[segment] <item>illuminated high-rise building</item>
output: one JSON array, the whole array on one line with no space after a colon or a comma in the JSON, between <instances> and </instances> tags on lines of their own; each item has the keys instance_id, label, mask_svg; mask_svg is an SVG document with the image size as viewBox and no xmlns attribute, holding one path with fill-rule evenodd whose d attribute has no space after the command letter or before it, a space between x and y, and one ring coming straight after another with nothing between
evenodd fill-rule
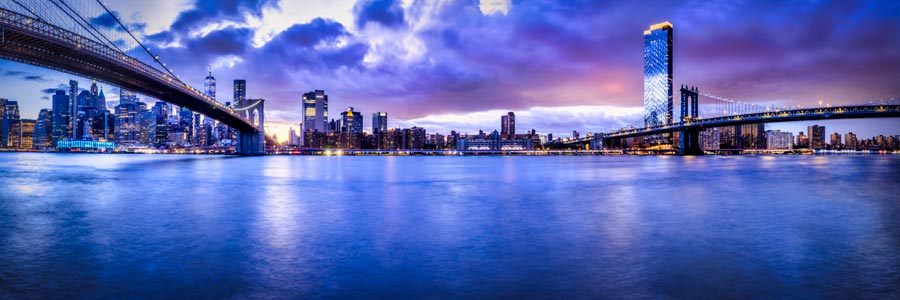
<instances>
[{"instance_id":1,"label":"illuminated high-rise building","mask_svg":"<svg viewBox=\"0 0 900 300\"><path fill-rule=\"evenodd\" d=\"M821 149L825 147L825 126L814 125L812 126L808 126L808 130L809 148L812 149Z\"/></svg>"},{"instance_id":2,"label":"illuminated high-rise building","mask_svg":"<svg viewBox=\"0 0 900 300\"><path fill-rule=\"evenodd\" d=\"M844 135L844 140L845 148L849 149L854 150L857 148L858 144L857 135L851 132L848 132L848 133Z\"/></svg>"},{"instance_id":3,"label":"illuminated high-rise building","mask_svg":"<svg viewBox=\"0 0 900 300\"><path fill-rule=\"evenodd\" d=\"M17 101L9 101L6 99L0 99L0 103L3 107L0 111L0 148L16 148L18 144L19 127L20 117L19 107Z\"/></svg>"},{"instance_id":4,"label":"illuminated high-rise building","mask_svg":"<svg viewBox=\"0 0 900 300\"><path fill-rule=\"evenodd\" d=\"M363 133L363 114L357 111L354 111L353 107L348 107L347 110L341 113L341 133Z\"/></svg>"},{"instance_id":5,"label":"illuminated high-rise building","mask_svg":"<svg viewBox=\"0 0 900 300\"><path fill-rule=\"evenodd\" d=\"M513 112L508 112L507 114L501 117L501 133L500 131L501 138L506 138L511 139L515 138L515 116Z\"/></svg>"},{"instance_id":6,"label":"illuminated high-rise building","mask_svg":"<svg viewBox=\"0 0 900 300\"><path fill-rule=\"evenodd\" d=\"M215 78L211 75L211 71L210 69L208 75L204 80L204 90L205 94L215 100L216 96L216 82Z\"/></svg>"},{"instance_id":7,"label":"illuminated high-rise building","mask_svg":"<svg viewBox=\"0 0 900 300\"><path fill-rule=\"evenodd\" d=\"M645 126L652 126L666 124L672 124L673 110L673 25L667 21L652 26L644 32L644 92Z\"/></svg>"},{"instance_id":8,"label":"illuminated high-rise building","mask_svg":"<svg viewBox=\"0 0 900 300\"><path fill-rule=\"evenodd\" d=\"M373 134L378 134L382 132L386 132L388 127L387 122L388 117L386 112L377 112L372 114L372 130Z\"/></svg>"},{"instance_id":9,"label":"illuminated high-rise building","mask_svg":"<svg viewBox=\"0 0 900 300\"><path fill-rule=\"evenodd\" d=\"M233 103L237 104L242 103L246 98L246 80L240 79L235 79L233 83Z\"/></svg>"},{"instance_id":10,"label":"illuminated high-rise building","mask_svg":"<svg viewBox=\"0 0 900 300\"><path fill-rule=\"evenodd\" d=\"M38 118L35 123L35 127L32 144L35 149L44 149L50 147L51 138L52 134L51 121L52 115L49 109L41 109L39 113Z\"/></svg>"},{"instance_id":11,"label":"illuminated high-rise building","mask_svg":"<svg viewBox=\"0 0 900 300\"><path fill-rule=\"evenodd\" d=\"M69 111L69 98L64 90L57 90L55 94L52 96L51 125L51 143L50 147L56 147L58 141L63 140L69 137L71 128L69 126L69 120L70 116Z\"/></svg>"},{"instance_id":12,"label":"illuminated high-rise building","mask_svg":"<svg viewBox=\"0 0 900 300\"><path fill-rule=\"evenodd\" d=\"M326 125L328 118L328 97L323 90L315 90L315 91L304 93L302 97L302 106L304 119L302 131L311 131L326 132Z\"/></svg>"},{"instance_id":13,"label":"illuminated high-rise building","mask_svg":"<svg viewBox=\"0 0 900 300\"><path fill-rule=\"evenodd\" d=\"M69 138L75 140L77 135L78 121L77 115L78 111L78 104L77 97L79 90L77 81L73 80L70 80L69 99L69 124L67 125L69 129Z\"/></svg>"}]
</instances>

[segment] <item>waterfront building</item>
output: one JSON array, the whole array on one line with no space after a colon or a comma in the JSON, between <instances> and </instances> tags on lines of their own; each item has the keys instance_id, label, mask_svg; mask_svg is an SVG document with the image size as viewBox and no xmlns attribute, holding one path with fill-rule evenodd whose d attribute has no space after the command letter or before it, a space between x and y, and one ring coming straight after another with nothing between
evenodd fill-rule
<instances>
[{"instance_id":1,"label":"waterfront building","mask_svg":"<svg viewBox=\"0 0 900 300\"><path fill-rule=\"evenodd\" d=\"M157 127L157 115L151 110L143 110L139 113L141 114L140 123L140 130L139 134L140 138L140 144L147 145L152 145L156 143Z\"/></svg>"},{"instance_id":2,"label":"waterfront building","mask_svg":"<svg viewBox=\"0 0 900 300\"><path fill-rule=\"evenodd\" d=\"M68 102L69 118L69 133L68 138L75 140L78 133L78 120L77 116L78 110L78 106L77 95L79 91L78 84L76 80L70 80L69 85L69 98Z\"/></svg>"},{"instance_id":3,"label":"waterfront building","mask_svg":"<svg viewBox=\"0 0 900 300\"><path fill-rule=\"evenodd\" d=\"M51 124L52 112L48 109L41 109L39 113L38 118L35 123L34 133L32 137L32 144L34 149L45 149L50 147L52 139L52 131Z\"/></svg>"},{"instance_id":4,"label":"waterfront building","mask_svg":"<svg viewBox=\"0 0 900 300\"><path fill-rule=\"evenodd\" d=\"M97 113L93 118L91 127L92 129L92 136L93 140L98 141L112 141L115 137L115 133L114 129L115 125L115 115L107 110L102 110Z\"/></svg>"},{"instance_id":5,"label":"waterfront building","mask_svg":"<svg viewBox=\"0 0 900 300\"><path fill-rule=\"evenodd\" d=\"M303 122L301 130L301 138L306 132L315 131L326 133L328 125L328 97L323 90L315 90L302 95Z\"/></svg>"},{"instance_id":6,"label":"waterfront building","mask_svg":"<svg viewBox=\"0 0 900 300\"><path fill-rule=\"evenodd\" d=\"M831 149L839 149L843 148L841 141L841 136L839 133L835 132L830 135L830 143Z\"/></svg>"},{"instance_id":7,"label":"waterfront building","mask_svg":"<svg viewBox=\"0 0 900 300\"><path fill-rule=\"evenodd\" d=\"M805 132L799 132L797 138L797 148L809 148L809 141L808 137L803 133Z\"/></svg>"},{"instance_id":8,"label":"waterfront building","mask_svg":"<svg viewBox=\"0 0 900 300\"><path fill-rule=\"evenodd\" d=\"M112 142L85 141L74 140L61 140L57 145L57 149L64 150L78 149L85 150L103 150L108 151L112 149L116 148L116 143Z\"/></svg>"},{"instance_id":9,"label":"waterfront building","mask_svg":"<svg viewBox=\"0 0 900 300\"><path fill-rule=\"evenodd\" d=\"M341 113L341 133L363 133L363 116L361 112L354 111L353 107L348 107L347 110Z\"/></svg>"},{"instance_id":10,"label":"waterfront building","mask_svg":"<svg viewBox=\"0 0 900 300\"><path fill-rule=\"evenodd\" d=\"M18 106L16 101L10 101L7 99L0 98L0 148L7 148L11 147L12 142L10 137L13 135L13 124L18 122Z\"/></svg>"},{"instance_id":11,"label":"waterfront building","mask_svg":"<svg viewBox=\"0 0 900 300\"><path fill-rule=\"evenodd\" d=\"M533 139L502 139L500 133L495 130L489 135L491 136L483 137L479 136L474 138L468 137L456 139L456 150L475 151L495 151L499 150L506 151L534 150Z\"/></svg>"},{"instance_id":12,"label":"waterfront building","mask_svg":"<svg viewBox=\"0 0 900 300\"><path fill-rule=\"evenodd\" d=\"M742 129L741 125L736 125L734 126L730 126L720 127L719 131L720 133L720 145L719 149L740 149L742 146Z\"/></svg>"},{"instance_id":13,"label":"waterfront building","mask_svg":"<svg viewBox=\"0 0 900 300\"><path fill-rule=\"evenodd\" d=\"M814 125L812 126L808 126L808 130L809 148L814 149L823 149L825 146L825 126Z\"/></svg>"},{"instance_id":14,"label":"waterfront building","mask_svg":"<svg viewBox=\"0 0 900 300\"><path fill-rule=\"evenodd\" d=\"M501 131L500 133L502 138L510 139L514 139L516 134L515 127L516 122L515 120L515 116L513 112L508 112L507 114L501 117Z\"/></svg>"},{"instance_id":15,"label":"waterfront building","mask_svg":"<svg viewBox=\"0 0 900 300\"><path fill-rule=\"evenodd\" d=\"M33 149L33 139L36 122L36 120L24 119L20 119L18 123L15 124L14 131L16 133L12 147L16 149Z\"/></svg>"},{"instance_id":16,"label":"waterfront building","mask_svg":"<svg viewBox=\"0 0 900 300\"><path fill-rule=\"evenodd\" d=\"M741 149L765 149L767 148L766 144L767 140L765 128L765 125L761 123L757 124L745 124L741 125L740 132L741 140L739 144Z\"/></svg>"},{"instance_id":17,"label":"waterfront building","mask_svg":"<svg viewBox=\"0 0 900 300\"><path fill-rule=\"evenodd\" d=\"M845 148L849 149L856 150L858 146L858 142L856 134L852 133L853 132L848 132L848 133L844 135L844 138Z\"/></svg>"},{"instance_id":18,"label":"waterfront building","mask_svg":"<svg viewBox=\"0 0 900 300\"><path fill-rule=\"evenodd\" d=\"M386 112L377 112L372 114L372 131L375 136L381 132L387 131L388 125L388 117Z\"/></svg>"},{"instance_id":19,"label":"waterfront building","mask_svg":"<svg viewBox=\"0 0 900 300\"><path fill-rule=\"evenodd\" d=\"M287 144L290 145L298 145L297 140L297 136L295 131L292 126L289 128Z\"/></svg>"},{"instance_id":20,"label":"waterfront building","mask_svg":"<svg viewBox=\"0 0 900 300\"><path fill-rule=\"evenodd\" d=\"M770 130L766 132L766 149L779 150L788 150L793 149L793 134L790 132L783 132L779 130Z\"/></svg>"},{"instance_id":21,"label":"waterfront building","mask_svg":"<svg viewBox=\"0 0 900 300\"><path fill-rule=\"evenodd\" d=\"M51 121L51 147L56 147L57 142L65 139L70 135L69 131L72 129L69 126L69 114L68 103L69 99L64 90L57 90L55 94L51 97L52 101L52 107L51 112L52 116Z\"/></svg>"},{"instance_id":22,"label":"waterfront building","mask_svg":"<svg viewBox=\"0 0 900 300\"><path fill-rule=\"evenodd\" d=\"M2 113L2 121L0 121L0 148L18 148L18 137L20 133L19 125L20 119L20 115L18 103L17 101L9 101L5 99L0 100L0 105L4 106Z\"/></svg>"},{"instance_id":23,"label":"waterfront building","mask_svg":"<svg viewBox=\"0 0 900 300\"><path fill-rule=\"evenodd\" d=\"M644 118L646 126L653 126L665 124L672 124L673 109L673 26L670 22L663 22L652 26L644 32L644 104L645 114Z\"/></svg>"},{"instance_id":24,"label":"waterfront building","mask_svg":"<svg viewBox=\"0 0 900 300\"><path fill-rule=\"evenodd\" d=\"M721 135L720 128L716 127L712 128L708 128L701 131L699 137L699 141L701 149L710 150L716 150L720 149L721 141Z\"/></svg>"},{"instance_id":25,"label":"waterfront building","mask_svg":"<svg viewBox=\"0 0 900 300\"><path fill-rule=\"evenodd\" d=\"M120 99L120 104L116 106L114 131L114 140L120 144L137 144L141 142L141 132L142 116L140 107L132 93L121 88Z\"/></svg>"}]
</instances>

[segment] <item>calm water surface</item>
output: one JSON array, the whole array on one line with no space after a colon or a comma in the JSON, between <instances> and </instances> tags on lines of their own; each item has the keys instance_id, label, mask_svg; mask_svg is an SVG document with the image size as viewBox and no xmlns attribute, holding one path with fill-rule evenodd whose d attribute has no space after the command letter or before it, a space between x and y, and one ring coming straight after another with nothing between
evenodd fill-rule
<instances>
[{"instance_id":1,"label":"calm water surface","mask_svg":"<svg viewBox=\"0 0 900 300\"><path fill-rule=\"evenodd\" d=\"M113 299L117 298L276 299L338 298L343 299L523 299L715 299L738 298L773 299L900 299L900 156L613 157L241 157L0 153L0 299Z\"/></svg>"}]
</instances>

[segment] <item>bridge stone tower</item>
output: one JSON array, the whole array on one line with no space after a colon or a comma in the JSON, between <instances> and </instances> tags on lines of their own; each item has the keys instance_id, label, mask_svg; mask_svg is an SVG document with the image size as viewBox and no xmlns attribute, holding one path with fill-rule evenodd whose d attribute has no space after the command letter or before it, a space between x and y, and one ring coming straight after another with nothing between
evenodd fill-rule
<instances>
[{"instance_id":1,"label":"bridge stone tower","mask_svg":"<svg viewBox=\"0 0 900 300\"><path fill-rule=\"evenodd\" d=\"M682 86L680 90L681 96L681 122L686 124L698 119L699 106L698 108L699 90L695 87L688 87ZM704 151L700 148L699 137L701 128L693 127L686 129L680 129L680 134L679 155L702 155ZM688 115L689 107L690 109L690 115ZM690 107L688 104L690 100Z\"/></svg>"},{"instance_id":2,"label":"bridge stone tower","mask_svg":"<svg viewBox=\"0 0 900 300\"><path fill-rule=\"evenodd\" d=\"M257 128L251 131L238 131L237 140L236 150L239 155L265 155L265 129L264 99L243 99L235 104L233 109L238 112Z\"/></svg>"}]
</instances>

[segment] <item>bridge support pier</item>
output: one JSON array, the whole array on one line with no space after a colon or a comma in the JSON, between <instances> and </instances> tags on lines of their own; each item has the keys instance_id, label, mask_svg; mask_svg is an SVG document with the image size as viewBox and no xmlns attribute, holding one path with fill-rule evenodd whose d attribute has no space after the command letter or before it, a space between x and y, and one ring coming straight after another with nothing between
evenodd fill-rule
<instances>
[{"instance_id":1,"label":"bridge support pier","mask_svg":"<svg viewBox=\"0 0 900 300\"><path fill-rule=\"evenodd\" d=\"M680 146L678 152L677 150L678 155L704 155L703 151L700 146L699 142L700 128L690 128L688 129L682 129L680 132Z\"/></svg>"},{"instance_id":2,"label":"bridge support pier","mask_svg":"<svg viewBox=\"0 0 900 300\"><path fill-rule=\"evenodd\" d=\"M265 136L263 131L255 130L248 132L244 132L238 131L237 138L236 153L240 155L246 156L265 155Z\"/></svg>"}]
</instances>

